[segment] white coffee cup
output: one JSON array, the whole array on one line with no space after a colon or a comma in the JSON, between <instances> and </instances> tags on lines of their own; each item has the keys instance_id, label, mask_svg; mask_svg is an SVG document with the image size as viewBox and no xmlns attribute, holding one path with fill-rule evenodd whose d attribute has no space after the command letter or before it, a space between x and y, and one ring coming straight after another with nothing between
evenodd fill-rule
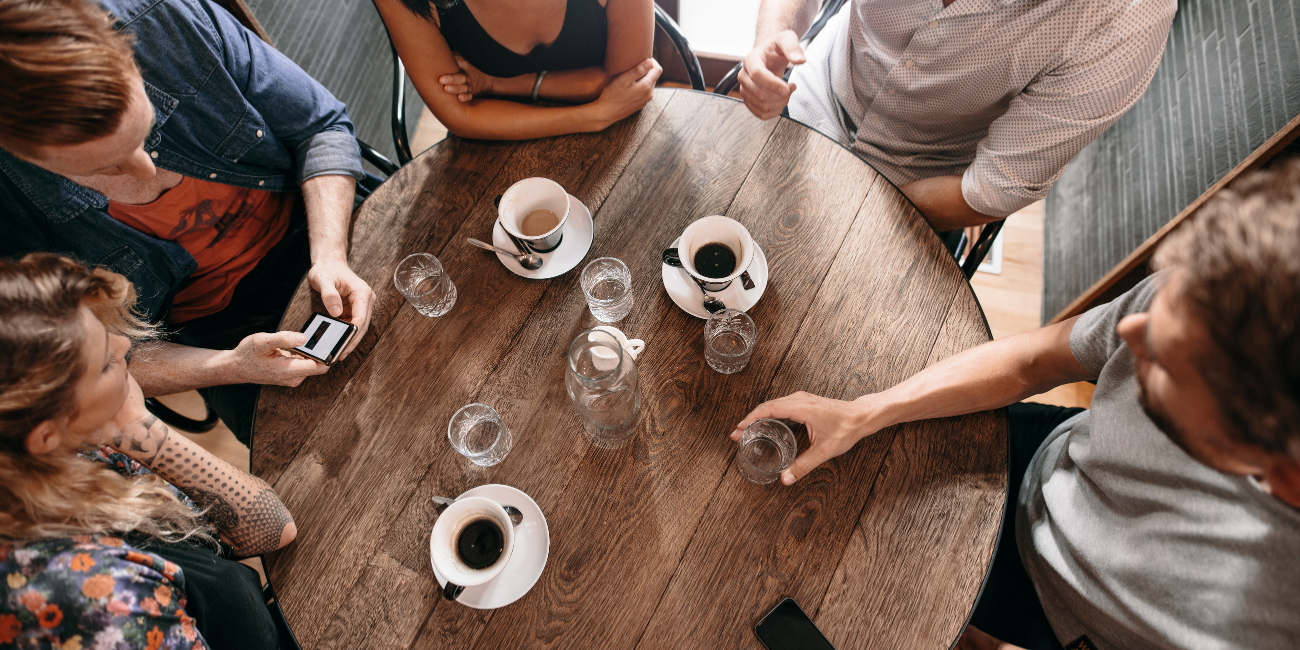
<instances>
[{"instance_id":1,"label":"white coffee cup","mask_svg":"<svg viewBox=\"0 0 1300 650\"><path fill-rule=\"evenodd\" d=\"M563 229L570 211L569 196L562 186L548 178L532 177L516 182L504 193L498 206L498 216L503 228L509 233L525 241L535 252L542 253L549 252L559 246L563 236ZM545 233L529 235L523 233L522 224L525 217L534 210L547 210L559 217L559 222Z\"/></svg>"},{"instance_id":2,"label":"white coffee cup","mask_svg":"<svg viewBox=\"0 0 1300 650\"><path fill-rule=\"evenodd\" d=\"M514 533L512 524L504 508L493 500L482 497L465 497L455 501L440 514L433 527L430 542L430 551L433 565L447 582L442 593L448 600L455 600L464 588L486 583L500 574L509 560L513 551ZM504 538L500 558L490 566L479 569L473 569L462 561L457 552L457 544L460 536L467 526L481 519L491 519L500 529Z\"/></svg>"},{"instance_id":3,"label":"white coffee cup","mask_svg":"<svg viewBox=\"0 0 1300 650\"><path fill-rule=\"evenodd\" d=\"M755 255L755 248L751 235L743 225L733 219L723 216L707 216L696 221L689 225L682 234L677 247L678 256L684 269L692 276L704 283L704 288L709 291L721 291L747 270ZM703 275L695 268L694 259L699 249L711 243L718 243L727 246L736 256L736 266L728 276L718 278Z\"/></svg>"}]
</instances>

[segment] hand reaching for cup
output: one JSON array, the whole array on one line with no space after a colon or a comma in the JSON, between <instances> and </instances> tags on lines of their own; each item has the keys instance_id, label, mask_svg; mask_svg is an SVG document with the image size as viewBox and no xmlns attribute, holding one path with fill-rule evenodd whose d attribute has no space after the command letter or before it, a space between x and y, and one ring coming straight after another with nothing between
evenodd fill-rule
<instances>
[{"instance_id":1,"label":"hand reaching for cup","mask_svg":"<svg viewBox=\"0 0 1300 650\"><path fill-rule=\"evenodd\" d=\"M787 396L761 404L744 418L730 435L731 439L739 441L745 429L756 420L767 418L792 420L806 425L811 445L780 475L783 485L791 485L823 463L851 449L860 440L882 428L874 425L874 417L877 412L869 396L850 402L821 397L800 391Z\"/></svg>"},{"instance_id":2,"label":"hand reaching for cup","mask_svg":"<svg viewBox=\"0 0 1300 650\"><path fill-rule=\"evenodd\" d=\"M786 68L790 65L798 65L806 62L806 57L796 34L790 30L784 30L766 41L756 44L755 48L744 58L742 68L738 75L742 100L755 116L765 120L779 116L796 89L796 85L783 79Z\"/></svg>"}]
</instances>

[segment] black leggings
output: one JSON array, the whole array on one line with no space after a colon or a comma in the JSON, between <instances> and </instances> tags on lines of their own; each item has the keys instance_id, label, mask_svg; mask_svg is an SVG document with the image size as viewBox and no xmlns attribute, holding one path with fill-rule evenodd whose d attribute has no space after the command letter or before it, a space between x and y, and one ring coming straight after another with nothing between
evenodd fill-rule
<instances>
[{"instance_id":1,"label":"black leggings","mask_svg":"<svg viewBox=\"0 0 1300 650\"><path fill-rule=\"evenodd\" d=\"M970 623L981 630L1003 641L1031 650L1063 650L1053 632L1039 600L1038 595L1021 561L1017 546L1015 529L1016 509L1021 484L1033 457L1046 438L1059 424L1084 410L1079 408L1069 408L1032 403L1018 403L1008 407L1009 439L1009 485L1000 538L991 569Z\"/></svg>"},{"instance_id":2,"label":"black leggings","mask_svg":"<svg viewBox=\"0 0 1300 650\"><path fill-rule=\"evenodd\" d=\"M179 566L182 570L186 600L185 612L192 617L199 632L212 650L275 650L280 648L278 633L264 600L258 575L252 568L219 556L214 548L195 542L168 544L137 534L126 538L132 546L157 555Z\"/></svg>"}]
</instances>

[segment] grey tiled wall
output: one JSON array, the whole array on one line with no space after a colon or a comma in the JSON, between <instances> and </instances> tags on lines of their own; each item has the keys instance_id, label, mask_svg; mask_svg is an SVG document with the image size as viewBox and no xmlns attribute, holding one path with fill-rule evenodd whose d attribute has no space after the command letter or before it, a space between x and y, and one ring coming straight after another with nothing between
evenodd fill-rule
<instances>
[{"instance_id":1,"label":"grey tiled wall","mask_svg":"<svg viewBox=\"0 0 1300 650\"><path fill-rule=\"evenodd\" d=\"M1182 0L1163 59L1146 94L1126 116L1078 155L1047 197L1044 227L1044 322L1059 312L1300 112L1300 4L1294 0Z\"/></svg>"},{"instance_id":2,"label":"grey tiled wall","mask_svg":"<svg viewBox=\"0 0 1300 650\"><path fill-rule=\"evenodd\" d=\"M392 66L388 39L381 20L371 0L247 0L248 4L279 50L286 54L346 103L361 139L396 161L390 126L390 112L392 88ZM423 104L408 79L407 94L408 135L414 132Z\"/></svg>"}]
</instances>

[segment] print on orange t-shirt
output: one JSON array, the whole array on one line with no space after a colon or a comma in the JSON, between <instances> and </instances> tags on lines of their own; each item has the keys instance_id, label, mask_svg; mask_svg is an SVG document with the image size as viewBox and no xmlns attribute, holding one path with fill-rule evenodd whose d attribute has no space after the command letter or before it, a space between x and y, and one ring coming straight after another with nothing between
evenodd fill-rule
<instances>
[{"instance_id":1,"label":"print on orange t-shirt","mask_svg":"<svg viewBox=\"0 0 1300 650\"><path fill-rule=\"evenodd\" d=\"M197 269L180 286L173 300L170 321L178 323L219 312L230 303L236 286L283 237L287 230L297 194L235 187L185 176L181 182L150 203L138 205L109 201L108 212L113 218L145 234L178 243L196 259Z\"/></svg>"}]
</instances>

